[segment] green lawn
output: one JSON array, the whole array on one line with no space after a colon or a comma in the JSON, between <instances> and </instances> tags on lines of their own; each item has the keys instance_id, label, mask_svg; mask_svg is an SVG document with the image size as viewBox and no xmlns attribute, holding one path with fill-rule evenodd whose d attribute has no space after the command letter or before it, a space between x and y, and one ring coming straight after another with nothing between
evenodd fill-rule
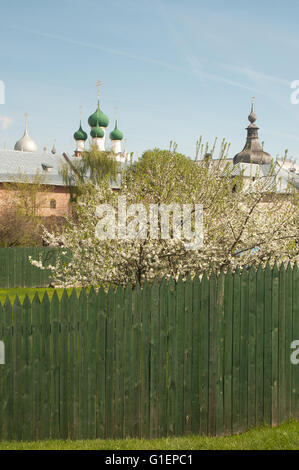
<instances>
[{"instance_id":1,"label":"green lawn","mask_svg":"<svg viewBox=\"0 0 299 470\"><path fill-rule=\"evenodd\" d=\"M50 298L51 298L54 293L55 289L51 288L10 288L8 289L0 289L0 300L2 304L5 302L7 296L9 297L11 302L13 302L17 294L22 303L27 293L31 301L37 291L41 300L46 290ZM59 297L61 297L64 289L56 289ZM70 294L74 289L70 288L66 290ZM80 288L76 288L78 294L80 292Z\"/></svg>"},{"instance_id":2,"label":"green lawn","mask_svg":"<svg viewBox=\"0 0 299 470\"><path fill-rule=\"evenodd\" d=\"M178 438L168 438L153 440L143 440L131 439L124 440L56 441L24 442L0 442L0 450L107 450L299 450L299 422L292 421L275 428L265 427L247 432L242 434L228 437L205 437L193 436Z\"/></svg>"}]
</instances>

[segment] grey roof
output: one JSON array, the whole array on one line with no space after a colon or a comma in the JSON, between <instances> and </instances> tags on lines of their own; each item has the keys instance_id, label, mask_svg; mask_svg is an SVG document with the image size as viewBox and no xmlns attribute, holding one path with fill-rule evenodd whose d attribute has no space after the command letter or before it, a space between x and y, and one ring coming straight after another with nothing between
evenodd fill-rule
<instances>
[{"instance_id":1,"label":"grey roof","mask_svg":"<svg viewBox=\"0 0 299 470\"><path fill-rule=\"evenodd\" d=\"M61 155L44 152L28 152L9 150L0 150L0 182L24 182L24 179L29 182L34 180L38 171L42 178L41 184L59 186L65 186L63 179L59 172L63 164L67 164L65 158ZM111 189L120 189L121 180L120 174L116 182L111 182ZM78 157L68 157L70 161L78 161ZM123 169L124 165L122 162L121 166Z\"/></svg>"},{"instance_id":2,"label":"grey roof","mask_svg":"<svg viewBox=\"0 0 299 470\"><path fill-rule=\"evenodd\" d=\"M33 181L37 173L43 176L42 184L48 184L58 186L64 186L63 180L59 173L59 170L63 162L65 161L62 155L55 155L45 152L28 152L9 150L0 150L0 182L23 182L25 177L29 181Z\"/></svg>"}]
</instances>

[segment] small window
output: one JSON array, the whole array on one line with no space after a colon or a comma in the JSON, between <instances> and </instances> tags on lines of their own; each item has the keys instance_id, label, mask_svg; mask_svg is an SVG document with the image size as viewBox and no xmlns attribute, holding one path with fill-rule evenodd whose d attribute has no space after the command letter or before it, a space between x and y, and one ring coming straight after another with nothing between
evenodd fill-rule
<instances>
[{"instance_id":1,"label":"small window","mask_svg":"<svg viewBox=\"0 0 299 470\"><path fill-rule=\"evenodd\" d=\"M50 208L52 209L56 209L56 200L52 199L50 202Z\"/></svg>"}]
</instances>

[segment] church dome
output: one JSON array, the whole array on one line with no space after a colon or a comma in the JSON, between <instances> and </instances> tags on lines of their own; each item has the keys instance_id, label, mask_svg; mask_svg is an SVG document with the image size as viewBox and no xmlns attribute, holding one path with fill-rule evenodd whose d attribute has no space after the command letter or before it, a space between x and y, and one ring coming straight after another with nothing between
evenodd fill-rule
<instances>
[{"instance_id":1,"label":"church dome","mask_svg":"<svg viewBox=\"0 0 299 470\"><path fill-rule=\"evenodd\" d=\"M116 121L114 130L110 133L110 139L113 140L121 140L123 139L123 135L121 131L117 128L117 121Z\"/></svg>"},{"instance_id":2,"label":"church dome","mask_svg":"<svg viewBox=\"0 0 299 470\"><path fill-rule=\"evenodd\" d=\"M235 155L233 161L234 164L242 163L263 164L271 164L272 160L272 156L268 153L264 151L259 141L258 134L258 128L255 123L257 117L254 111L253 102L252 103L251 111L248 117L250 123L248 127L246 128L247 132L247 138L246 143L242 151Z\"/></svg>"},{"instance_id":3,"label":"church dome","mask_svg":"<svg viewBox=\"0 0 299 470\"><path fill-rule=\"evenodd\" d=\"M88 125L89 123L90 127L96 127L97 123L100 127L107 127L109 123L109 118L101 111L99 106L99 102L98 101L98 106L96 111L90 116L88 120Z\"/></svg>"},{"instance_id":4,"label":"church dome","mask_svg":"<svg viewBox=\"0 0 299 470\"><path fill-rule=\"evenodd\" d=\"M32 152L36 152L38 149L36 144L33 139L30 138L28 134L27 127L27 113L25 116L25 131L23 137L15 143L14 149L15 151Z\"/></svg>"},{"instance_id":5,"label":"church dome","mask_svg":"<svg viewBox=\"0 0 299 470\"><path fill-rule=\"evenodd\" d=\"M98 121L95 126L95 127L92 128L90 134L92 138L103 138L105 134L104 133L103 129L100 128Z\"/></svg>"},{"instance_id":6,"label":"church dome","mask_svg":"<svg viewBox=\"0 0 299 470\"><path fill-rule=\"evenodd\" d=\"M87 137L87 133L82 129L81 123L80 121L80 126L78 130L74 134L74 139L77 141L86 141L88 136Z\"/></svg>"}]
</instances>

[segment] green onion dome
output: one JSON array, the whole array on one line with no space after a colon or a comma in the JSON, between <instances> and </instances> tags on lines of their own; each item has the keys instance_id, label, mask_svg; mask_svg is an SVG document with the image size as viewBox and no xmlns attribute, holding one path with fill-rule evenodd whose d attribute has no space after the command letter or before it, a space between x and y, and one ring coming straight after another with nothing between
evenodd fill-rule
<instances>
[{"instance_id":1,"label":"green onion dome","mask_svg":"<svg viewBox=\"0 0 299 470\"><path fill-rule=\"evenodd\" d=\"M92 128L90 134L92 138L103 138L105 134L104 133L103 129L100 127L98 122L97 122L95 127Z\"/></svg>"},{"instance_id":2,"label":"green onion dome","mask_svg":"<svg viewBox=\"0 0 299 470\"><path fill-rule=\"evenodd\" d=\"M90 127L96 127L97 124L97 122L100 127L107 127L109 123L109 120L107 116L101 111L99 106L99 102L98 101L98 106L96 111L90 116L88 120L88 125L89 123Z\"/></svg>"},{"instance_id":3,"label":"green onion dome","mask_svg":"<svg viewBox=\"0 0 299 470\"><path fill-rule=\"evenodd\" d=\"M77 141L81 141L79 140L86 141L88 137L86 132L82 129L81 122L80 120L80 125L79 130L74 133L74 139Z\"/></svg>"},{"instance_id":4,"label":"green onion dome","mask_svg":"<svg viewBox=\"0 0 299 470\"><path fill-rule=\"evenodd\" d=\"M117 128L117 121L116 121L114 130L110 133L110 139L113 140L121 140L123 139L123 135L121 131Z\"/></svg>"}]
</instances>

